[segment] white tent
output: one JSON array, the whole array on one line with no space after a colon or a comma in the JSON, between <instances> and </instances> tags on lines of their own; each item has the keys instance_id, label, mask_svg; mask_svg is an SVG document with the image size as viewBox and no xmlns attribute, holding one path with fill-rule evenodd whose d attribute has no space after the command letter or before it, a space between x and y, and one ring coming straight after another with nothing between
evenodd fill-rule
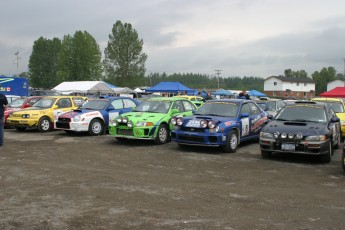
<instances>
[{"instance_id":1,"label":"white tent","mask_svg":"<svg viewBox=\"0 0 345 230\"><path fill-rule=\"evenodd\" d=\"M124 94L133 93L137 93L136 91L127 87L118 87L116 88L112 88L113 92L117 94Z\"/></svg>"},{"instance_id":2,"label":"white tent","mask_svg":"<svg viewBox=\"0 0 345 230\"><path fill-rule=\"evenodd\" d=\"M113 89L108 86L105 82L101 81L75 81L71 82L63 82L55 87L53 90L57 91L63 94L75 93L96 94L110 94L114 93Z\"/></svg>"}]
</instances>

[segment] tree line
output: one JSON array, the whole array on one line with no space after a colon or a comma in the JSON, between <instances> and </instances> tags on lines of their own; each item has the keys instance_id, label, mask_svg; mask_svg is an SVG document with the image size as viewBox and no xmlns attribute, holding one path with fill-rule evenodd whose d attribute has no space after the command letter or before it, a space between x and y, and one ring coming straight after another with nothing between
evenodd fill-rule
<instances>
[{"instance_id":1,"label":"tree line","mask_svg":"<svg viewBox=\"0 0 345 230\"><path fill-rule=\"evenodd\" d=\"M62 40L58 38L49 39L41 37L34 41L32 52L29 59L28 72L20 75L29 78L31 86L38 88L52 88L64 81L85 81L102 80L121 87L126 87L152 86L162 81L177 81L191 88L208 90L220 88L238 90L253 90L264 91L264 79L256 76L244 76L246 77L232 76L219 77L196 73L175 73L171 74L161 73L150 73L145 75L146 70L145 65L148 56L143 52L144 41L139 37L137 32L130 23L123 23L119 20L113 25L107 45L104 51L104 60L102 60L102 54L99 46L93 36L86 31L77 31L72 35L64 35ZM290 69L286 69L283 76L298 78L309 78L313 79L316 85L316 95L326 91L328 82L338 79L344 79L343 74L337 74L334 67L324 67L319 71L315 71L310 77L305 70L294 71Z\"/></svg>"}]
</instances>

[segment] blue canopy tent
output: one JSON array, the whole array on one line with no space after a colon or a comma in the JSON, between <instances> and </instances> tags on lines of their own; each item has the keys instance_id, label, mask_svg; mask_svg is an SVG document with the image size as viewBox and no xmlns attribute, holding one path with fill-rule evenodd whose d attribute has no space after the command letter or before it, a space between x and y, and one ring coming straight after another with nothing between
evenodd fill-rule
<instances>
[{"instance_id":1,"label":"blue canopy tent","mask_svg":"<svg viewBox=\"0 0 345 230\"><path fill-rule=\"evenodd\" d=\"M196 91L193 89L191 89L185 86L179 82L161 82L156 85L145 90L147 92L162 92L175 93L182 92L193 93Z\"/></svg>"},{"instance_id":2,"label":"blue canopy tent","mask_svg":"<svg viewBox=\"0 0 345 230\"><path fill-rule=\"evenodd\" d=\"M248 95L258 97L266 97L267 95L256 90L252 90L248 92Z\"/></svg>"},{"instance_id":3,"label":"blue canopy tent","mask_svg":"<svg viewBox=\"0 0 345 230\"><path fill-rule=\"evenodd\" d=\"M226 96L230 96L234 95L234 93L228 90L227 90L222 89L218 90L215 92L211 94L215 95Z\"/></svg>"}]
</instances>

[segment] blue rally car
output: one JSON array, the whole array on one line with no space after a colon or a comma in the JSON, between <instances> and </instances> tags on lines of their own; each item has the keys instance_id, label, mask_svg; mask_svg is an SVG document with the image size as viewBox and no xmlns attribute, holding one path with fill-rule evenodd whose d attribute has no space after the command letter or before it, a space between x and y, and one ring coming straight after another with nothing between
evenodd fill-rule
<instances>
[{"instance_id":1,"label":"blue rally car","mask_svg":"<svg viewBox=\"0 0 345 230\"><path fill-rule=\"evenodd\" d=\"M93 99L86 103L76 110L71 111L59 114L57 118L55 118L54 125L54 129L63 129L66 133L79 132L88 132L88 134L92 136L101 135L105 133L108 127L110 122L118 116L124 113L129 112L138 105L140 104L139 101L135 100L131 98L123 97L111 97L109 98Z\"/></svg>"},{"instance_id":2,"label":"blue rally car","mask_svg":"<svg viewBox=\"0 0 345 230\"><path fill-rule=\"evenodd\" d=\"M175 125L175 129L172 131L171 136L172 141L176 142L180 145L218 146L222 147L225 152L235 152L240 142L259 138L260 129L267 123L267 113L260 108L255 102L243 99L223 99L221 100L211 100L207 102L195 112L193 116L185 117L173 117L170 122Z\"/></svg>"}]
</instances>

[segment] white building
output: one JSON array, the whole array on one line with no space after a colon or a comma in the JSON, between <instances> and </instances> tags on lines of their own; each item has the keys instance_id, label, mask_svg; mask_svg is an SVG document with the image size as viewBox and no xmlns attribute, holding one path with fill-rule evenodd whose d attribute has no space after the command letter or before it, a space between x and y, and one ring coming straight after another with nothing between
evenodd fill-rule
<instances>
[{"instance_id":1,"label":"white building","mask_svg":"<svg viewBox=\"0 0 345 230\"><path fill-rule=\"evenodd\" d=\"M309 78L299 78L279 76L272 76L265 79L264 84L264 92L267 96L272 97L278 97L282 98L284 97L305 98L310 98L315 97L315 84L313 80Z\"/></svg>"},{"instance_id":2,"label":"white building","mask_svg":"<svg viewBox=\"0 0 345 230\"><path fill-rule=\"evenodd\" d=\"M335 80L333 81L332 81L328 83L327 84L327 91L329 91L337 87L343 87L345 86L344 81L340 80Z\"/></svg>"}]
</instances>

